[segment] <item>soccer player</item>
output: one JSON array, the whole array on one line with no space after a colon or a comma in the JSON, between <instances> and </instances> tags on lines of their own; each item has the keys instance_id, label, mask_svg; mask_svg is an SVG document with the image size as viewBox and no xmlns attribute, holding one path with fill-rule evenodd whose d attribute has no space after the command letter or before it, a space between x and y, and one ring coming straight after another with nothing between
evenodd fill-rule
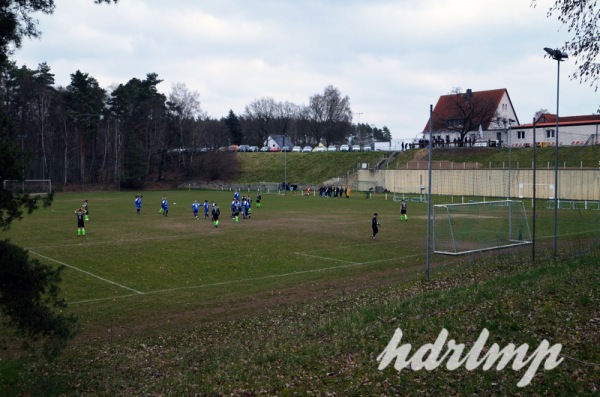
<instances>
[{"instance_id":1,"label":"soccer player","mask_svg":"<svg viewBox=\"0 0 600 397\"><path fill-rule=\"evenodd\" d=\"M408 220L407 215L407 205L404 199L402 199L400 205L401 211L401 215L400 220L402 221L406 221Z\"/></svg>"},{"instance_id":2,"label":"soccer player","mask_svg":"<svg viewBox=\"0 0 600 397\"><path fill-rule=\"evenodd\" d=\"M376 235L378 234L378 226L380 226L380 224L378 221L378 213L374 213L372 220L372 239L376 239Z\"/></svg>"},{"instance_id":3,"label":"soccer player","mask_svg":"<svg viewBox=\"0 0 600 397\"><path fill-rule=\"evenodd\" d=\"M236 198L232 204L232 214L233 218L237 224L239 221L239 215L241 211L241 204L239 200L237 199Z\"/></svg>"},{"instance_id":4,"label":"soccer player","mask_svg":"<svg viewBox=\"0 0 600 397\"><path fill-rule=\"evenodd\" d=\"M136 197L134 201L136 209L136 213L139 214L140 214L142 204L142 200L143 196L140 194L138 195L136 195Z\"/></svg>"},{"instance_id":5,"label":"soccer player","mask_svg":"<svg viewBox=\"0 0 600 397\"><path fill-rule=\"evenodd\" d=\"M261 196L260 192L259 192L256 198L256 206L258 209L261 205L261 200L262 196Z\"/></svg>"},{"instance_id":6,"label":"soccer player","mask_svg":"<svg viewBox=\"0 0 600 397\"><path fill-rule=\"evenodd\" d=\"M204 218L207 219L209 218L209 215L210 205L206 199L203 205L204 211Z\"/></svg>"},{"instance_id":7,"label":"soccer player","mask_svg":"<svg viewBox=\"0 0 600 397\"><path fill-rule=\"evenodd\" d=\"M84 210L84 215L85 221L89 221L89 211L88 200L86 199L83 204L81 208Z\"/></svg>"},{"instance_id":8,"label":"soccer player","mask_svg":"<svg viewBox=\"0 0 600 397\"><path fill-rule=\"evenodd\" d=\"M245 198L242 203L243 211L243 216L245 219L249 219L251 214L251 201L249 198Z\"/></svg>"},{"instance_id":9,"label":"soccer player","mask_svg":"<svg viewBox=\"0 0 600 397\"><path fill-rule=\"evenodd\" d=\"M163 216L167 217L168 215L168 201L166 197L167 196L163 196L162 202L161 204L162 212Z\"/></svg>"},{"instance_id":10,"label":"soccer player","mask_svg":"<svg viewBox=\"0 0 600 397\"><path fill-rule=\"evenodd\" d=\"M192 205L193 214L197 220L198 219L199 219L198 213L199 207L200 206L196 199Z\"/></svg>"},{"instance_id":11,"label":"soccer player","mask_svg":"<svg viewBox=\"0 0 600 397\"><path fill-rule=\"evenodd\" d=\"M79 236L84 236L87 234L86 233L84 225L85 211L84 209L80 207L79 209L75 210L75 212L77 219L77 225L78 229L77 234Z\"/></svg>"},{"instance_id":12,"label":"soccer player","mask_svg":"<svg viewBox=\"0 0 600 397\"><path fill-rule=\"evenodd\" d=\"M215 228L217 228L219 223L219 221L220 209L216 203L217 202L213 202L212 215L213 223Z\"/></svg>"}]
</instances>

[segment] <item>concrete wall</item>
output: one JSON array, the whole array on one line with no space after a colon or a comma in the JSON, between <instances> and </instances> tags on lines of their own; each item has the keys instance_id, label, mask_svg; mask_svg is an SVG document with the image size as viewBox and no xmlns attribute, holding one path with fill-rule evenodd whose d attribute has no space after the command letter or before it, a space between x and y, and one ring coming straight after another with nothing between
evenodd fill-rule
<instances>
[{"instance_id":1,"label":"concrete wall","mask_svg":"<svg viewBox=\"0 0 600 397\"><path fill-rule=\"evenodd\" d=\"M531 198L533 194L533 171L520 169L510 171L510 187L508 186L509 170L491 170L432 170L432 194L441 195L460 195L494 197L507 197L509 188L511 198ZM413 193L427 193L428 179L428 170L358 170L355 186L357 190L362 191L379 186L392 192ZM558 198L566 200L600 200L600 170L559 170L558 183ZM542 199L554 198L554 169L544 169L536 171L537 198Z\"/></svg>"}]
</instances>

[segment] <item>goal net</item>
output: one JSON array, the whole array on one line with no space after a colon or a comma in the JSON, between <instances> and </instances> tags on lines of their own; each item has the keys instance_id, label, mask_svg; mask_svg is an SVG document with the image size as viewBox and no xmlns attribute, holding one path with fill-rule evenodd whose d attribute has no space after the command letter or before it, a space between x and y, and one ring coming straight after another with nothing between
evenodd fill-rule
<instances>
[{"instance_id":1,"label":"goal net","mask_svg":"<svg viewBox=\"0 0 600 397\"><path fill-rule=\"evenodd\" d=\"M14 194L22 194L39 195L48 194L52 192L52 184L50 179L28 179L24 180L5 180L3 184L4 189L10 191Z\"/></svg>"},{"instance_id":2,"label":"goal net","mask_svg":"<svg viewBox=\"0 0 600 397\"><path fill-rule=\"evenodd\" d=\"M504 200L500 201L479 202L458 204L442 204L433 206L433 249L435 253L451 255L457 255L529 244L532 240L523 201Z\"/></svg>"}]
</instances>

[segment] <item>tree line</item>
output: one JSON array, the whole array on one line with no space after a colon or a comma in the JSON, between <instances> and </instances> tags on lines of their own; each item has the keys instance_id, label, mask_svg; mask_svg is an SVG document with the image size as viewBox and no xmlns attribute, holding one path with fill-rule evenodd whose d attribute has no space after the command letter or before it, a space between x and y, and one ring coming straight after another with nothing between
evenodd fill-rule
<instances>
[{"instance_id":1,"label":"tree line","mask_svg":"<svg viewBox=\"0 0 600 397\"><path fill-rule=\"evenodd\" d=\"M102 88L94 77L79 70L70 75L70 84L65 87L56 87L53 73L47 63L40 63L35 71L7 60L0 69L0 109L13 124L8 137L30 153L31 161L24 174L25 179L50 179L61 184L118 184L124 188L141 188L150 175L160 180L167 170L176 170L193 176L202 162L200 152L214 152L223 146L245 144L262 146L269 136L284 135L301 145L321 143L328 145L347 142L349 135L362 142L372 138L383 140L391 138L388 128L379 129L367 124L353 125L350 99L331 85L309 98L307 105L299 105L289 102L281 102L269 97L257 99L246 106L243 114L236 115L231 109L226 117L219 119L208 117L201 107L198 92L191 91L182 83L174 84L168 96L158 91L158 85L162 82L156 73L148 73L145 79L132 78L126 83L106 89Z\"/></svg>"}]
</instances>

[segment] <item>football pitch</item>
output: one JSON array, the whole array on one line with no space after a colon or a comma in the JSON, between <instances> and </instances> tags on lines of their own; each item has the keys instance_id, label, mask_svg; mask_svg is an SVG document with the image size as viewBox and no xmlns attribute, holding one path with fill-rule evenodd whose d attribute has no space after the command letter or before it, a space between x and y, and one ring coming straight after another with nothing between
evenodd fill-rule
<instances>
[{"instance_id":1,"label":"football pitch","mask_svg":"<svg viewBox=\"0 0 600 397\"><path fill-rule=\"evenodd\" d=\"M256 207L256 192L240 192L254 199L250 220L240 217L237 223L231 218L232 191L173 190L144 192L141 213L136 215L133 192L58 193L50 207L42 208L14 223L4 237L29 250L30 256L44 263L64 266L61 294L67 301L69 311L77 315L84 330L102 332L109 328L160 328L222 315L246 312L258 312L281 305L343 295L361 289L424 279L426 263L427 225L427 203L408 202L408 222L400 222L399 204L383 193L366 200L364 193L353 192L350 198L326 198L296 194L263 194L260 208ZM218 229L200 210L200 219L194 218L191 207L194 201L216 201L222 210ZM551 241L552 210L538 210L538 237L541 247ZM581 212L562 212L561 231L566 234L582 228ZM85 223L86 236L78 236L75 210L89 199L90 220ZM597 239L600 211L584 213ZM371 219L375 211L379 214L380 232L375 241L371 237ZM432 269L455 260L441 255L432 255ZM158 213L163 193L169 201L168 218Z\"/></svg>"},{"instance_id":2,"label":"football pitch","mask_svg":"<svg viewBox=\"0 0 600 397\"><path fill-rule=\"evenodd\" d=\"M260 208L256 207L256 192L240 192L254 199L250 220L239 217L237 224L231 217L230 206L233 196L232 191L144 191L141 213L136 215L133 192L57 193L51 207L40 209L14 224L4 237L29 250L30 256L45 263L64 266L61 294L84 326L93 328L110 323L170 322L187 314L233 312L272 306L277 303L310 300L318 296L341 294L365 287L422 277L425 271L426 245L426 203L409 204L409 222L400 222L399 205L383 194L367 200L364 193L353 193L350 198L325 198L295 194L263 194ZM200 219L194 218L191 206L194 200L216 202L222 210L218 229L200 210ZM78 236L75 211L86 198L89 202L89 221L85 223L86 236ZM376 240L371 239L371 219L374 212L379 212L380 231ZM168 218L158 213L163 193L169 201Z\"/></svg>"}]
</instances>

